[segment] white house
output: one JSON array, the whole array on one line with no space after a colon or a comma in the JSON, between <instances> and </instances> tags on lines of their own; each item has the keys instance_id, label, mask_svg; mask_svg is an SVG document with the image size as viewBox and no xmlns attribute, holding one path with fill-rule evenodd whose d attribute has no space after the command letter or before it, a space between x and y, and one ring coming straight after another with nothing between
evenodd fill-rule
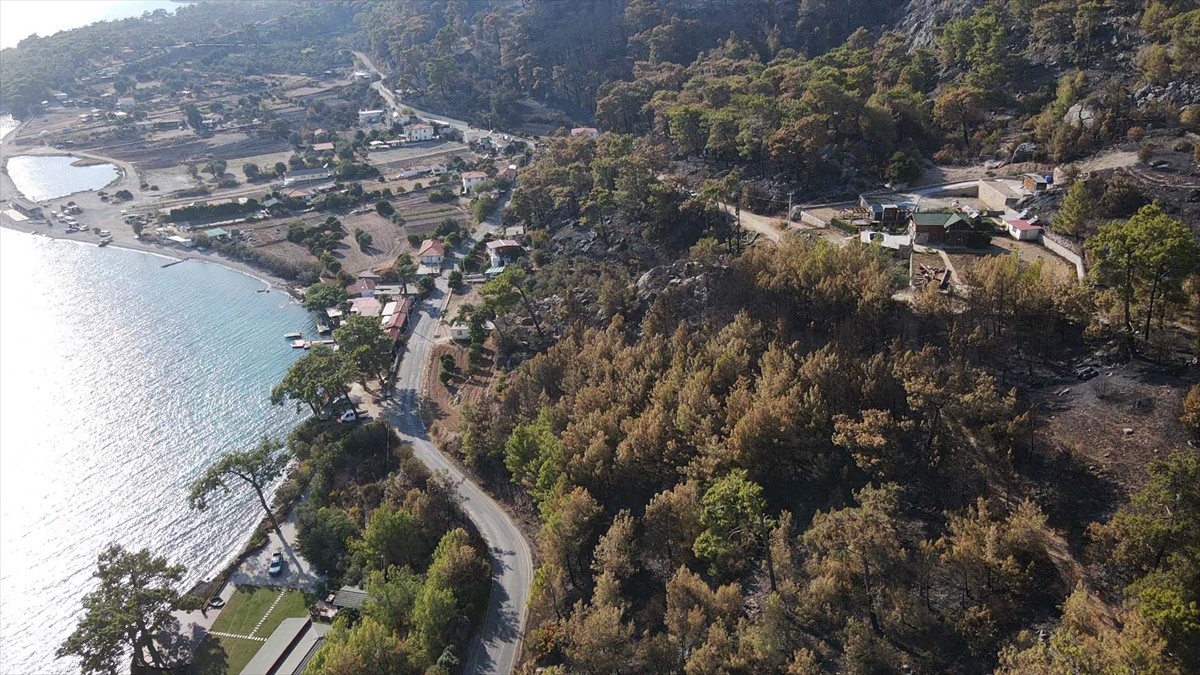
<instances>
[{"instance_id":1,"label":"white house","mask_svg":"<svg viewBox=\"0 0 1200 675\"><path fill-rule=\"evenodd\" d=\"M360 110L358 113L358 118L359 124L368 124L378 122L382 120L385 114L385 110Z\"/></svg>"},{"instance_id":2,"label":"white house","mask_svg":"<svg viewBox=\"0 0 1200 675\"><path fill-rule=\"evenodd\" d=\"M481 171L471 171L462 173L462 184L464 193L472 193L475 187L487 180L487 174Z\"/></svg>"},{"instance_id":3,"label":"white house","mask_svg":"<svg viewBox=\"0 0 1200 675\"><path fill-rule=\"evenodd\" d=\"M599 130L591 127L579 127L571 129L570 134L572 137L585 136L592 140L598 139L599 134Z\"/></svg>"},{"instance_id":4,"label":"white house","mask_svg":"<svg viewBox=\"0 0 1200 675\"><path fill-rule=\"evenodd\" d=\"M523 250L519 243L514 240L508 239L501 239L487 242L486 246L489 256L489 260L491 268L503 267L514 258L520 255Z\"/></svg>"},{"instance_id":5,"label":"white house","mask_svg":"<svg viewBox=\"0 0 1200 675\"><path fill-rule=\"evenodd\" d=\"M455 324L450 327L450 338L455 341L465 341L470 340L470 327L464 324Z\"/></svg>"},{"instance_id":6,"label":"white house","mask_svg":"<svg viewBox=\"0 0 1200 675\"><path fill-rule=\"evenodd\" d=\"M431 125L417 124L408 127L406 131L410 142L432 141L434 137L434 129Z\"/></svg>"},{"instance_id":7,"label":"white house","mask_svg":"<svg viewBox=\"0 0 1200 675\"><path fill-rule=\"evenodd\" d=\"M423 241L418 253L419 260L422 266L438 267L442 264L445 254L445 248L443 244L436 239L428 239Z\"/></svg>"},{"instance_id":8,"label":"white house","mask_svg":"<svg viewBox=\"0 0 1200 675\"><path fill-rule=\"evenodd\" d=\"M1013 238L1019 240L1037 240L1042 230L1041 226L1022 219L1005 220L1006 229Z\"/></svg>"},{"instance_id":9,"label":"white house","mask_svg":"<svg viewBox=\"0 0 1200 675\"><path fill-rule=\"evenodd\" d=\"M116 102L116 106L121 109L126 110L134 108L136 105L136 98L129 96L119 97Z\"/></svg>"}]
</instances>

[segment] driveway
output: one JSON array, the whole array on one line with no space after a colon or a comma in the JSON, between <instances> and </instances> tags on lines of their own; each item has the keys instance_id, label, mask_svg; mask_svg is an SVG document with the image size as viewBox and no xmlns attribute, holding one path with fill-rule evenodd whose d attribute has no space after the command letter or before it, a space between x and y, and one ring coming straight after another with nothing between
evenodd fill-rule
<instances>
[{"instance_id":1,"label":"driveway","mask_svg":"<svg viewBox=\"0 0 1200 675\"><path fill-rule=\"evenodd\" d=\"M237 585L246 584L250 585L289 588L310 592L314 590L320 580L320 574L306 561L293 546L297 538L296 527L296 511L294 508L280 525L285 539L280 539L278 534L273 530L269 531L269 543L257 552L246 559L230 577L230 584ZM271 555L277 550L283 551L284 565L282 574L273 577L268 572Z\"/></svg>"}]
</instances>

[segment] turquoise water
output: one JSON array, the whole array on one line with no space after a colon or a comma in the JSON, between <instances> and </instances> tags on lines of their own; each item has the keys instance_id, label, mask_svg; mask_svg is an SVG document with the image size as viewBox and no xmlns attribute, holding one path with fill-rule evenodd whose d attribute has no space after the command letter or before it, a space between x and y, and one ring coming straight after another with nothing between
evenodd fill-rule
<instances>
[{"instance_id":1,"label":"turquoise water","mask_svg":"<svg viewBox=\"0 0 1200 675\"><path fill-rule=\"evenodd\" d=\"M72 166L79 158L72 156L34 156L23 155L9 158L6 169L17 190L26 197L35 201L44 201L84 191L102 189L119 176L117 167L108 163L85 166Z\"/></svg>"},{"instance_id":2,"label":"turquoise water","mask_svg":"<svg viewBox=\"0 0 1200 675\"><path fill-rule=\"evenodd\" d=\"M80 597L91 587L96 554L109 542L150 549L188 567L187 583L208 576L235 555L262 514L251 493L239 489L203 515L188 510L186 486L223 452L252 446L261 434L283 436L299 419L292 408L271 407L268 393L300 352L289 347L283 333L313 330L311 318L282 292L256 293L265 283L211 264L189 261L163 269L163 257L43 238L0 228L0 606L0 673L77 673L71 662L54 660L52 652L78 621Z\"/></svg>"}]
</instances>

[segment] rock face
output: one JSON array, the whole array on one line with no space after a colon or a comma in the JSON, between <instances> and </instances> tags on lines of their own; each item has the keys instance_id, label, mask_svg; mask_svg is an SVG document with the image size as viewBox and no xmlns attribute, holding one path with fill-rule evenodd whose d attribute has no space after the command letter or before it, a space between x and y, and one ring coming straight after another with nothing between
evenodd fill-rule
<instances>
[{"instance_id":1,"label":"rock face","mask_svg":"<svg viewBox=\"0 0 1200 675\"><path fill-rule=\"evenodd\" d=\"M1132 96L1138 105L1150 102L1156 102L1167 101L1184 106L1195 104L1200 104L1200 82L1192 82L1180 80L1175 80L1165 85L1145 85L1136 91Z\"/></svg>"},{"instance_id":2,"label":"rock face","mask_svg":"<svg viewBox=\"0 0 1200 675\"><path fill-rule=\"evenodd\" d=\"M903 9L902 18L896 25L897 31L910 36L910 49L932 46L934 37L933 29L951 19L965 16L972 13L986 2L984 0L908 0Z\"/></svg>"},{"instance_id":3,"label":"rock face","mask_svg":"<svg viewBox=\"0 0 1200 675\"><path fill-rule=\"evenodd\" d=\"M719 289L730 272L729 267L722 265L707 265L693 261L680 260L670 264L654 267L640 276L635 286L638 298L646 308L660 297L666 300L669 306L678 316L687 317L688 323L700 323L713 293Z\"/></svg>"}]
</instances>

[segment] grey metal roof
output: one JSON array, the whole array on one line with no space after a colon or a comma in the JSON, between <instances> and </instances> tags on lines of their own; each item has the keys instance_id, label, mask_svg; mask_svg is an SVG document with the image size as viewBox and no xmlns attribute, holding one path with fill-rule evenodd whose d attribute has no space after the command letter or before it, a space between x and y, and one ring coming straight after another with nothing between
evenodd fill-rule
<instances>
[{"instance_id":1,"label":"grey metal roof","mask_svg":"<svg viewBox=\"0 0 1200 675\"><path fill-rule=\"evenodd\" d=\"M340 608L361 609L366 600L371 599L371 596L362 588L350 586L343 586L337 593L333 602L334 606Z\"/></svg>"}]
</instances>

